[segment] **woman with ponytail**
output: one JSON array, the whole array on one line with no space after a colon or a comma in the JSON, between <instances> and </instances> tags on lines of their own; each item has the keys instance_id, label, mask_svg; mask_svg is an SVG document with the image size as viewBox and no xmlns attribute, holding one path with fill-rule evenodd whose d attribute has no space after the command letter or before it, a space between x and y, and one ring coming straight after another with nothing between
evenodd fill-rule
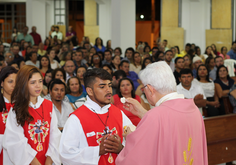
<instances>
[{"instance_id":1,"label":"woman with ponytail","mask_svg":"<svg viewBox=\"0 0 236 165\"><path fill-rule=\"evenodd\" d=\"M0 165L3 165L3 158L2 143L3 133L4 135L6 121L8 114L9 111L12 106L11 101L11 95L13 90L15 86L15 82L17 70L14 67L8 66L4 68L3 68L0 74L0 82L1 86L0 97Z\"/></svg>"}]
</instances>

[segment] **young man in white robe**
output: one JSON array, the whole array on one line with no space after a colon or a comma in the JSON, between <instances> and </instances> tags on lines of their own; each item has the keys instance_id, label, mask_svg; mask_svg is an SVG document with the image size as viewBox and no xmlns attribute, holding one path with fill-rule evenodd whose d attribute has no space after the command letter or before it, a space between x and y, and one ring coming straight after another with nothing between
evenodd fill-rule
<instances>
[{"instance_id":1,"label":"young man in white robe","mask_svg":"<svg viewBox=\"0 0 236 165\"><path fill-rule=\"evenodd\" d=\"M105 70L96 68L87 71L84 75L84 82L86 90L88 95L86 103L72 113L68 119L64 127L59 149L61 159L64 165L75 165L79 164L94 165L98 165L115 164L115 160L118 153L122 150L124 145L124 141L122 135L123 131L123 127L132 124L128 117L118 108L111 104L112 92L112 78L110 74Z\"/></svg>"}]
</instances>

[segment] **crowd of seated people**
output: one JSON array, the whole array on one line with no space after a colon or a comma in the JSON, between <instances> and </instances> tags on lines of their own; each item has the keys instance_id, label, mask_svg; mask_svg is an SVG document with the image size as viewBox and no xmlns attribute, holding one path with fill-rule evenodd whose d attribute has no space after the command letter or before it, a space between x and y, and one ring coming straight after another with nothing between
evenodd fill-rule
<instances>
[{"instance_id":1,"label":"crowd of seated people","mask_svg":"<svg viewBox=\"0 0 236 165\"><path fill-rule=\"evenodd\" d=\"M112 85L113 91L113 104L118 107L137 125L139 121L134 118L124 110L120 101L120 97L132 97L136 99L148 110L152 107L148 102L145 95L142 92L143 85L138 76L141 71L151 63L165 60L172 70L176 80L177 92L184 94L186 98L192 98L202 113L202 108L206 108L207 112L207 116L215 116L225 114L222 97L227 96L231 87L235 81L229 77L227 67L224 66L224 60L231 59L236 59L236 42L233 42L230 50L228 51L226 46L222 47L220 52L218 52L215 44L206 47L205 52L202 53L200 47L193 44L187 43L184 50L180 50L178 46L169 47L167 39L151 48L147 42L139 42L136 48L132 48L128 44L126 50L123 50L119 47L111 48L111 40L108 40L104 46L102 38L98 37L95 39L94 44L90 41L89 37L84 37L80 44L71 25L65 37L60 31L59 26L52 26L48 36L43 43L40 35L36 31L36 27L32 27L32 32L28 35L28 27L25 26L22 33L14 33L10 48L5 48L0 42L0 69L10 65L19 71L24 65L32 65L37 67L44 77L44 87L41 96L46 98L52 100L52 95L54 90L62 90L62 94L58 94L59 100L66 102L66 106L71 105L72 109L76 109L84 103L87 95L83 78L83 74L89 69L98 68L102 68L112 75L113 79ZM65 89L59 83L65 84ZM58 96L55 92L53 98ZM54 88L60 86L60 89ZM50 86L52 81L55 82Z\"/></svg>"}]
</instances>

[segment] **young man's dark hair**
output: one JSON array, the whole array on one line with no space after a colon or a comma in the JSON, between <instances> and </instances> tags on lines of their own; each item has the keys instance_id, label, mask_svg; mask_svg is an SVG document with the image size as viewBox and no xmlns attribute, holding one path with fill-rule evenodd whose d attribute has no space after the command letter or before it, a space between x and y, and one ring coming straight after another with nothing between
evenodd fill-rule
<instances>
[{"instance_id":1,"label":"young man's dark hair","mask_svg":"<svg viewBox=\"0 0 236 165\"><path fill-rule=\"evenodd\" d=\"M216 56L214 59L214 62L216 62L216 59L220 58L224 59L220 56Z\"/></svg>"},{"instance_id":2,"label":"young man's dark hair","mask_svg":"<svg viewBox=\"0 0 236 165\"><path fill-rule=\"evenodd\" d=\"M185 46L191 47L191 44L189 43L188 42Z\"/></svg>"},{"instance_id":3,"label":"young man's dark hair","mask_svg":"<svg viewBox=\"0 0 236 165\"><path fill-rule=\"evenodd\" d=\"M129 65L129 61L125 60L122 60L119 66L119 67L123 66L124 63L128 63Z\"/></svg>"},{"instance_id":4,"label":"young man's dark hair","mask_svg":"<svg viewBox=\"0 0 236 165\"><path fill-rule=\"evenodd\" d=\"M116 80L120 78L121 76L122 78L126 77L126 73L122 70L118 70L114 72L113 76L115 76Z\"/></svg>"},{"instance_id":5,"label":"young man's dark hair","mask_svg":"<svg viewBox=\"0 0 236 165\"><path fill-rule=\"evenodd\" d=\"M165 40L162 41L167 42L166 38Z\"/></svg>"},{"instance_id":6,"label":"young man's dark hair","mask_svg":"<svg viewBox=\"0 0 236 165\"><path fill-rule=\"evenodd\" d=\"M182 69L180 72L180 78L182 74L191 74L193 76L192 70L190 69Z\"/></svg>"},{"instance_id":7,"label":"young man's dark hair","mask_svg":"<svg viewBox=\"0 0 236 165\"><path fill-rule=\"evenodd\" d=\"M185 59L182 57L177 57L174 62L175 62L176 65L178 61L180 59Z\"/></svg>"},{"instance_id":8,"label":"young man's dark hair","mask_svg":"<svg viewBox=\"0 0 236 165\"><path fill-rule=\"evenodd\" d=\"M105 55L105 52L109 52L112 56L112 52L108 49L104 51L104 53Z\"/></svg>"},{"instance_id":9,"label":"young man's dark hair","mask_svg":"<svg viewBox=\"0 0 236 165\"><path fill-rule=\"evenodd\" d=\"M82 53L82 57L84 57L83 51L81 50L82 48L78 49L76 49L76 52L81 52Z\"/></svg>"},{"instance_id":10,"label":"young man's dark hair","mask_svg":"<svg viewBox=\"0 0 236 165\"><path fill-rule=\"evenodd\" d=\"M164 55L165 54L169 52L174 53L170 50L166 50L168 51L165 51Z\"/></svg>"},{"instance_id":11,"label":"young man's dark hair","mask_svg":"<svg viewBox=\"0 0 236 165\"><path fill-rule=\"evenodd\" d=\"M84 46L85 44L89 44L90 46L90 43L86 41L83 43L83 49L84 48L86 47Z\"/></svg>"},{"instance_id":12,"label":"young man's dark hair","mask_svg":"<svg viewBox=\"0 0 236 165\"><path fill-rule=\"evenodd\" d=\"M63 82L59 79L54 79L50 81L49 86L49 91L53 91L52 90L54 86L54 85L59 84L63 84L66 90L66 86L64 82Z\"/></svg>"},{"instance_id":13,"label":"young man's dark hair","mask_svg":"<svg viewBox=\"0 0 236 165\"><path fill-rule=\"evenodd\" d=\"M5 59L5 57L4 56L0 56L0 61L4 61Z\"/></svg>"},{"instance_id":14,"label":"young man's dark hair","mask_svg":"<svg viewBox=\"0 0 236 165\"><path fill-rule=\"evenodd\" d=\"M92 88L94 83L96 82L95 78L98 78L104 80L108 80L112 81L112 76L105 70L101 68L95 68L93 69L88 70L84 73L83 77L84 75L84 80L85 88L89 87Z\"/></svg>"},{"instance_id":15,"label":"young man's dark hair","mask_svg":"<svg viewBox=\"0 0 236 165\"><path fill-rule=\"evenodd\" d=\"M159 48L157 47L153 47L152 50L154 49L158 49L159 51Z\"/></svg>"},{"instance_id":16,"label":"young man's dark hair","mask_svg":"<svg viewBox=\"0 0 236 165\"><path fill-rule=\"evenodd\" d=\"M104 66L108 67L113 73L112 66L108 64L107 64L103 64L101 68L106 67Z\"/></svg>"},{"instance_id":17,"label":"young man's dark hair","mask_svg":"<svg viewBox=\"0 0 236 165\"><path fill-rule=\"evenodd\" d=\"M133 54L135 50L131 47L128 47L125 52L126 55L127 51L132 51Z\"/></svg>"},{"instance_id":18,"label":"young man's dark hair","mask_svg":"<svg viewBox=\"0 0 236 165\"><path fill-rule=\"evenodd\" d=\"M232 47L236 42L236 40L232 42Z\"/></svg>"},{"instance_id":19,"label":"young man's dark hair","mask_svg":"<svg viewBox=\"0 0 236 165\"><path fill-rule=\"evenodd\" d=\"M32 56L35 52L37 56L37 52L33 51L34 52L30 52L29 57L33 57Z\"/></svg>"}]
</instances>

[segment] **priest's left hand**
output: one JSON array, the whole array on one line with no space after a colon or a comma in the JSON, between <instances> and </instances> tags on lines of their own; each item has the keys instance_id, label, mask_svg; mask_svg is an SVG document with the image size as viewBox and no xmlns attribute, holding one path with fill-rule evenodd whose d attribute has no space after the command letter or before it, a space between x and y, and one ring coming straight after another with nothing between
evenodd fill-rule
<instances>
[{"instance_id":1,"label":"priest's left hand","mask_svg":"<svg viewBox=\"0 0 236 165\"><path fill-rule=\"evenodd\" d=\"M106 140L104 140L105 151L109 153L118 153L116 154L121 153L119 152L123 149L123 145L121 143L121 138L116 134L108 136Z\"/></svg>"}]
</instances>

